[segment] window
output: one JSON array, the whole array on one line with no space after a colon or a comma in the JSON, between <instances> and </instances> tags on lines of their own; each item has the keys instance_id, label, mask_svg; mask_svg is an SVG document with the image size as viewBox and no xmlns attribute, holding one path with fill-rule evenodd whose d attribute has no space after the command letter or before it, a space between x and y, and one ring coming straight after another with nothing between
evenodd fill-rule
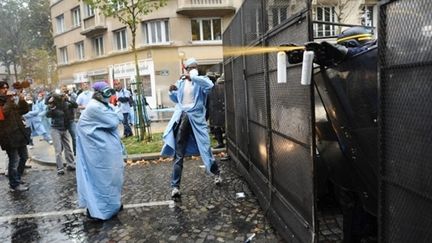
<instances>
[{"instance_id":1,"label":"window","mask_svg":"<svg viewBox=\"0 0 432 243\"><path fill-rule=\"evenodd\" d=\"M192 41L208 41L221 40L222 33L221 30L221 19L219 18L209 18L207 19L192 19L191 23L192 33Z\"/></svg>"},{"instance_id":2,"label":"window","mask_svg":"<svg viewBox=\"0 0 432 243\"><path fill-rule=\"evenodd\" d=\"M115 11L116 9L117 11L122 9L126 7L126 3L117 1L111 1L111 3L110 3Z\"/></svg>"},{"instance_id":3,"label":"window","mask_svg":"<svg viewBox=\"0 0 432 243\"><path fill-rule=\"evenodd\" d=\"M335 11L335 7L315 7L314 10L313 16L314 20L320 21L331 22L337 22L337 19ZM334 25L326 24L314 24L314 37L328 37L335 36L336 34L336 29Z\"/></svg>"},{"instance_id":4,"label":"window","mask_svg":"<svg viewBox=\"0 0 432 243\"><path fill-rule=\"evenodd\" d=\"M64 15L62 14L56 17L56 26L57 32L55 33L63 33L65 31L64 24Z\"/></svg>"},{"instance_id":5,"label":"window","mask_svg":"<svg viewBox=\"0 0 432 243\"><path fill-rule=\"evenodd\" d=\"M80 8L78 7L71 10L72 19L72 23L73 27L81 26L80 25L81 21L80 14Z\"/></svg>"},{"instance_id":6,"label":"window","mask_svg":"<svg viewBox=\"0 0 432 243\"><path fill-rule=\"evenodd\" d=\"M75 44L77 59L79 60L83 60L85 58L84 51L84 44L82 40L81 42L79 42Z\"/></svg>"},{"instance_id":7,"label":"window","mask_svg":"<svg viewBox=\"0 0 432 243\"><path fill-rule=\"evenodd\" d=\"M90 5L86 4L84 5L85 11L85 17L89 17L94 15L94 10Z\"/></svg>"},{"instance_id":8,"label":"window","mask_svg":"<svg viewBox=\"0 0 432 243\"><path fill-rule=\"evenodd\" d=\"M115 31L114 34L115 44L115 48L118 50L123 50L127 49L127 44L126 29L121 29L123 30Z\"/></svg>"},{"instance_id":9,"label":"window","mask_svg":"<svg viewBox=\"0 0 432 243\"><path fill-rule=\"evenodd\" d=\"M98 36L100 37L95 37L93 40L94 53L96 56L100 56L104 54L103 40L103 36Z\"/></svg>"},{"instance_id":10,"label":"window","mask_svg":"<svg viewBox=\"0 0 432 243\"><path fill-rule=\"evenodd\" d=\"M277 26L278 25L283 22L283 21L287 19L287 15L288 7L281 7L277 8L273 8L272 11L272 21L273 27Z\"/></svg>"},{"instance_id":11,"label":"window","mask_svg":"<svg viewBox=\"0 0 432 243\"><path fill-rule=\"evenodd\" d=\"M67 64L68 62L68 60L67 47L61 47L63 48L59 48L60 62L62 64Z\"/></svg>"},{"instance_id":12,"label":"window","mask_svg":"<svg viewBox=\"0 0 432 243\"><path fill-rule=\"evenodd\" d=\"M143 27L144 39L146 44L153 44L168 43L169 41L169 33L168 20L159 20L157 21L152 21L143 23Z\"/></svg>"}]
</instances>

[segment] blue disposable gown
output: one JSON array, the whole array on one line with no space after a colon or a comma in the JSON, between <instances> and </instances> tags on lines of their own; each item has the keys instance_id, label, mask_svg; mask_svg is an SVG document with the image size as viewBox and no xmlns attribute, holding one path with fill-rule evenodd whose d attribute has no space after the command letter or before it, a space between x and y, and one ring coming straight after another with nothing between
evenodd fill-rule
<instances>
[{"instance_id":1,"label":"blue disposable gown","mask_svg":"<svg viewBox=\"0 0 432 243\"><path fill-rule=\"evenodd\" d=\"M45 104L45 100L42 99L42 100L35 101L37 102L33 105L33 109L37 109L39 113L38 114L41 119L41 122L45 129L48 134L50 134L51 122L51 118L49 118L46 116L47 110L47 105Z\"/></svg>"},{"instance_id":2,"label":"blue disposable gown","mask_svg":"<svg viewBox=\"0 0 432 243\"><path fill-rule=\"evenodd\" d=\"M77 134L76 147L77 151L76 164L76 171L78 198L80 207L87 207L92 217L98 218L104 220L109 219L117 213L121 205L121 194L123 183L124 166L123 155L123 146L117 128L120 122L120 118L116 112L110 107L96 100L92 99L88 104L82 113L77 126Z\"/></svg>"},{"instance_id":3,"label":"blue disposable gown","mask_svg":"<svg viewBox=\"0 0 432 243\"><path fill-rule=\"evenodd\" d=\"M32 137L35 136L48 134L42 122L43 115L44 117L46 113L45 108L45 107L38 106L36 102L32 107L32 110L22 116L25 118L26 124L29 127L31 127L32 135Z\"/></svg>"},{"instance_id":4,"label":"blue disposable gown","mask_svg":"<svg viewBox=\"0 0 432 243\"><path fill-rule=\"evenodd\" d=\"M179 80L176 82L177 90L170 92L169 96L172 101L176 103L175 110L171 119L163 135L164 145L161 152L161 155L174 156L176 144L174 134L174 125L179 122L183 110L187 114L194 134L189 137L186 149L185 156L195 155L199 154L208 172L210 173L210 169L215 160L211 151L209 132L205 117L206 109L205 104L207 100L207 96L211 91L214 85L208 77L204 76L194 76L192 80L194 87L194 106L190 108L184 108L182 105L184 84L187 80Z\"/></svg>"}]
</instances>

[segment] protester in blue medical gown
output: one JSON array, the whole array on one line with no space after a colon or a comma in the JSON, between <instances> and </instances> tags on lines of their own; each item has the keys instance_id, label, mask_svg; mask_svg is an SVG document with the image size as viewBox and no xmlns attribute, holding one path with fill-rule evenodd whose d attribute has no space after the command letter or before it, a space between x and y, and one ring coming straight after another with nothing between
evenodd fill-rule
<instances>
[{"instance_id":1,"label":"protester in blue medical gown","mask_svg":"<svg viewBox=\"0 0 432 243\"><path fill-rule=\"evenodd\" d=\"M88 217L104 220L110 219L114 216L122 209L121 196L123 181L124 168L123 155L123 146L117 128L121 120L120 116L109 106L109 97L114 93L105 82L97 82L92 86L95 92L91 100L83 111L77 125L77 148L76 167L77 187L79 203L79 207L87 207Z\"/></svg>"},{"instance_id":2,"label":"protester in blue medical gown","mask_svg":"<svg viewBox=\"0 0 432 243\"><path fill-rule=\"evenodd\" d=\"M207 100L207 96L213 87L213 83L207 76L198 76L198 66L195 58L191 58L186 61L186 72L176 84L170 86L170 90L169 97L176 105L174 113L163 135L164 145L161 152L162 155L174 156L173 161L173 171L171 183L172 190L171 197L180 197L180 184L183 165L183 160L185 156L199 154L208 172L215 175L215 184L221 184L220 170L211 152L209 132L205 117L206 110L205 103Z\"/></svg>"}]
</instances>

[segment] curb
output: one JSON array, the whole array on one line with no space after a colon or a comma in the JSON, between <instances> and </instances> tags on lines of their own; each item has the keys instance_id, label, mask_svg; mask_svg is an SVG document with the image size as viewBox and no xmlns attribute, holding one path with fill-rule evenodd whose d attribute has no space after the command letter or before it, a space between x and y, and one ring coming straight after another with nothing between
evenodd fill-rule
<instances>
[{"instance_id":1,"label":"curb","mask_svg":"<svg viewBox=\"0 0 432 243\"><path fill-rule=\"evenodd\" d=\"M124 156L124 160L126 161L130 161L149 160L153 160L161 158L166 158L171 156L161 156L160 153L147 153L145 154L136 154ZM39 159L39 158L34 156L30 156L31 160L42 165L52 166L56 166L56 162L55 161L51 161ZM212 149L212 153L214 154L227 151L226 150L226 148L223 148L219 149Z\"/></svg>"}]
</instances>

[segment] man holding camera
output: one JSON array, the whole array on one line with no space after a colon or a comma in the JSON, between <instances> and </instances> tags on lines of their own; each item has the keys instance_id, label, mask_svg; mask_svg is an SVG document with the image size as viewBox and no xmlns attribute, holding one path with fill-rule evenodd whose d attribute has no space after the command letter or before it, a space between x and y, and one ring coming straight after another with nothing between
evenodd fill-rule
<instances>
[{"instance_id":1,"label":"man holding camera","mask_svg":"<svg viewBox=\"0 0 432 243\"><path fill-rule=\"evenodd\" d=\"M64 171L63 161L66 160L67 166L67 170L71 171L75 170L74 157L72 150L71 137L67 130L69 129L70 123L74 121L74 109L78 107L77 103L72 100L69 100L67 96L59 91L56 91L47 100L48 104L48 110L46 115L52 119L51 126L51 133L56 156L57 174L62 176L65 172ZM64 153L64 159L63 156L63 151Z\"/></svg>"},{"instance_id":2,"label":"man holding camera","mask_svg":"<svg viewBox=\"0 0 432 243\"><path fill-rule=\"evenodd\" d=\"M2 149L6 151L9 161L8 169L10 190L13 192L17 191L19 192L28 190L21 179L22 174L24 171L25 163L28 158L27 144L29 143L30 137L25 127L22 115L28 112L28 106L23 94L18 95L14 92L8 91L9 87L8 82L0 81L0 145ZM18 98L18 102L16 104L14 97Z\"/></svg>"}]
</instances>

